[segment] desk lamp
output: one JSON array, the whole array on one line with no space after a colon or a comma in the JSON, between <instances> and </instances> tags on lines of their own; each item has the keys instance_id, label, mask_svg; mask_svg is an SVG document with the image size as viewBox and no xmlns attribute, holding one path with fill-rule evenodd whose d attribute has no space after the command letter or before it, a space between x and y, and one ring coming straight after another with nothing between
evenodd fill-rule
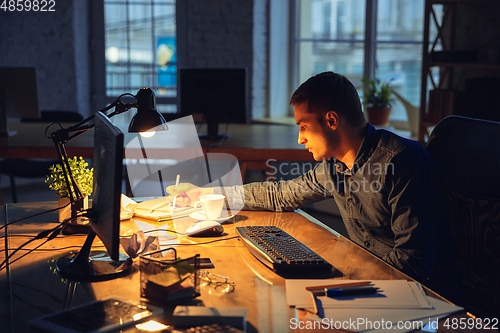
<instances>
[{"instance_id":1,"label":"desk lamp","mask_svg":"<svg viewBox=\"0 0 500 333\"><path fill-rule=\"evenodd\" d=\"M156 109L155 93L149 88L142 88L138 91L136 96L128 93L120 95L115 101L99 112L104 113L113 108L116 109L106 117L111 117L125 112L132 108L137 108L137 112L133 117L129 125L128 133L140 133L145 136L151 136L157 131L162 131L168 129L166 122L162 115ZM71 171L68 158L64 144L94 127L93 121L95 114L66 129L62 128L51 133L50 137L55 144L59 160L62 167L64 178L69 190L69 197L72 209L71 210L72 223L70 224L76 232L79 229L89 229L85 226L83 227L76 222L76 213L83 208L83 204L84 196ZM123 103L120 98L127 95L134 97L137 102L131 104Z\"/></svg>"}]
</instances>

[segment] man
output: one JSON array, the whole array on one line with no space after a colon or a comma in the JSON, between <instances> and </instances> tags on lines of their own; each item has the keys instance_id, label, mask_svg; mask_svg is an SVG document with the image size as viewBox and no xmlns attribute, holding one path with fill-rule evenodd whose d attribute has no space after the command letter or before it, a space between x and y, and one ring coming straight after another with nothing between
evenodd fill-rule
<instances>
[{"instance_id":1,"label":"man","mask_svg":"<svg viewBox=\"0 0 500 333\"><path fill-rule=\"evenodd\" d=\"M454 249L448 215L433 160L424 148L416 142L402 138L385 130L377 130L365 121L359 97L355 88L344 76L331 72L325 72L308 79L293 94L290 104L294 106L295 121L299 128L298 142L311 152L316 161L322 161L316 168L293 180L276 182L252 183L241 186L225 187L224 191L231 207L239 206L249 210L290 211L313 202L329 197L335 198L351 240L362 246L395 267L438 292L453 296L444 287L450 287L450 281L455 281ZM175 193L173 187L167 188L167 193L175 195L183 192L176 201L181 205L193 204L201 193L222 193L222 188L196 188L189 184L182 184Z\"/></svg>"}]
</instances>

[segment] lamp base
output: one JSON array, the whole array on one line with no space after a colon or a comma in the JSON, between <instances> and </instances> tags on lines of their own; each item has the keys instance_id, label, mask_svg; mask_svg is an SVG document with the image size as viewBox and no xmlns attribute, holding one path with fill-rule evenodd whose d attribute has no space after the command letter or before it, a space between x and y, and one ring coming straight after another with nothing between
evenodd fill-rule
<instances>
[{"instance_id":1,"label":"lamp base","mask_svg":"<svg viewBox=\"0 0 500 333\"><path fill-rule=\"evenodd\" d=\"M59 276L72 281L83 282L89 282L104 281L127 275L130 271L132 266L132 261L128 256L127 259L122 258L118 261L113 261L108 255L106 251L91 251L88 260L80 260L78 254L70 253L62 257L58 260L56 265Z\"/></svg>"},{"instance_id":2,"label":"lamp base","mask_svg":"<svg viewBox=\"0 0 500 333\"><path fill-rule=\"evenodd\" d=\"M90 229L91 228L89 223L80 223L76 222L78 223L69 223L63 228L61 232L63 235L80 234L88 234L88 233Z\"/></svg>"},{"instance_id":3,"label":"lamp base","mask_svg":"<svg viewBox=\"0 0 500 333\"><path fill-rule=\"evenodd\" d=\"M88 218L84 216L77 216L89 208L89 201L88 196L77 201L73 204L70 204L70 198L59 198L59 217L60 222L71 218L70 222L63 228L62 233L63 235L72 234L88 234L90 227L90 223Z\"/></svg>"}]
</instances>

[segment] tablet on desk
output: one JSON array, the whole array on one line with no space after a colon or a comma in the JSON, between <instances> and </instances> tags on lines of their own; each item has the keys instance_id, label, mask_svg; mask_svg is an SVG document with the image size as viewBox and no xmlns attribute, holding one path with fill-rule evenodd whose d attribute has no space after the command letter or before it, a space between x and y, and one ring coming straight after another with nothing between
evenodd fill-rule
<instances>
[{"instance_id":1,"label":"tablet on desk","mask_svg":"<svg viewBox=\"0 0 500 333\"><path fill-rule=\"evenodd\" d=\"M45 332L72 333L96 333L113 332L118 331L126 327L140 323L150 319L163 313L163 309L147 304L121 299L113 296L113 298L91 302L83 305L49 315L30 321L30 326Z\"/></svg>"}]
</instances>

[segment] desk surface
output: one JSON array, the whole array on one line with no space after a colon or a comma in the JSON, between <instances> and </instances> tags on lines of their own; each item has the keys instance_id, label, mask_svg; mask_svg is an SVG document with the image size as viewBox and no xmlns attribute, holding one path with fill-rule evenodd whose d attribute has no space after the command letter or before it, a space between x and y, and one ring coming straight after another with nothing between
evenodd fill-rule
<instances>
[{"instance_id":1,"label":"desk surface","mask_svg":"<svg viewBox=\"0 0 500 333\"><path fill-rule=\"evenodd\" d=\"M297 143L297 127L284 125L250 124L246 125L238 124L230 124L228 128L229 137L219 146L214 146L218 141L202 141L202 146L206 151L207 147L212 153L226 153L234 155L239 161L261 161L271 158L282 161L313 161L311 154ZM11 123L8 128L18 133L9 137L0 137L0 158L57 158L57 153L51 140L45 137L46 123ZM70 141L66 146L69 156L75 155L89 158L93 158L93 131L89 131ZM172 144L164 143L166 148L176 149L179 136L173 135ZM125 142L135 134L125 133ZM72 124L61 124L66 128ZM199 133L203 133L203 126Z\"/></svg>"},{"instance_id":2,"label":"desk surface","mask_svg":"<svg viewBox=\"0 0 500 333\"><path fill-rule=\"evenodd\" d=\"M217 238L193 238L177 235L172 241L181 257L187 257L197 253L210 258L216 267L211 272L228 277L236 286L234 292L227 294L216 292L210 287L201 287L201 296L197 299L207 307L224 306L246 307L247 311L247 331L252 332L277 332L290 331L290 319L304 314L286 306L285 279L274 273L252 256L238 239L227 239L236 235L235 226L262 225L272 225L280 227L326 259L342 273L338 279L411 279L363 249L307 215L294 212L282 213L241 211L236 222L224 225L225 235ZM72 249L78 249L84 242L85 236L72 235L58 237L24 258L11 264L10 271L2 270L0 276L1 317L4 322L2 326L10 328L6 332L27 332L29 320L50 313L62 310L65 303L74 306L93 300L118 295L132 299L139 299L139 273L135 272L123 278L104 282L71 284L57 276L55 269L55 258ZM11 251L28 239L25 235L32 235L56 225L57 213L49 213L7 227L9 236L2 242L0 260L5 259L6 247ZM0 226L5 223L6 218L10 221L55 207L55 202L7 204L0 215ZM194 221L188 217L153 225L164 228L174 228L182 233ZM121 230L123 234L130 234L138 230L136 219L122 222ZM210 244L191 246L179 245L203 243L214 239L222 240ZM11 261L27 252L21 250ZM103 246L97 238L93 246ZM440 298L431 291L426 290L430 296ZM27 247L32 248L39 244L35 242Z\"/></svg>"}]
</instances>

